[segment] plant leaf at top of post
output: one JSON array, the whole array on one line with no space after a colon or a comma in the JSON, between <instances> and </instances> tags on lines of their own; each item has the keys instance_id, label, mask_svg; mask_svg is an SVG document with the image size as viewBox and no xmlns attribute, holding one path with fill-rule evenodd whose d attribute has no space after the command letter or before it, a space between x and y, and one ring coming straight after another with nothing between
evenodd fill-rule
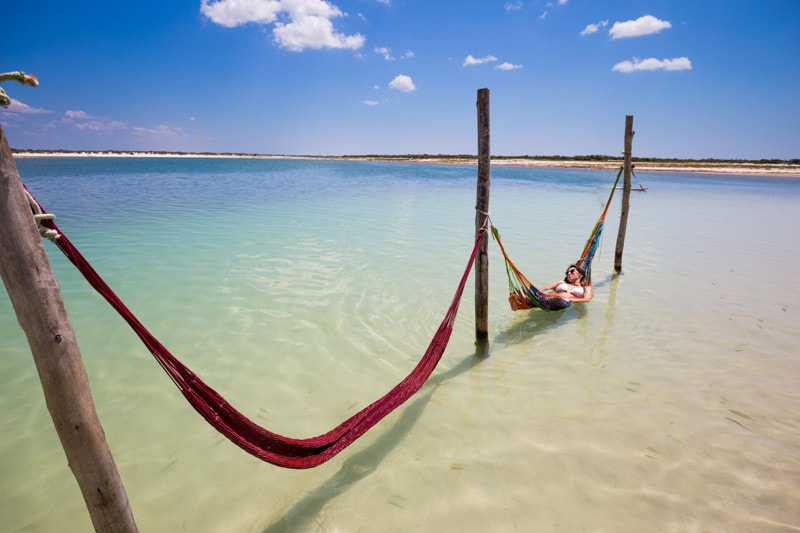
<instances>
[{"instance_id":1,"label":"plant leaf at top of post","mask_svg":"<svg viewBox=\"0 0 800 533\"><path fill-rule=\"evenodd\" d=\"M36 76L32 74L27 74L22 71L15 71L11 72L7 72L0 74L0 83L11 80L12 81L16 81L24 85L29 85L33 87L38 86L38 80ZM7 107L11 104L11 99L4 90L0 87L0 106Z\"/></svg>"}]
</instances>

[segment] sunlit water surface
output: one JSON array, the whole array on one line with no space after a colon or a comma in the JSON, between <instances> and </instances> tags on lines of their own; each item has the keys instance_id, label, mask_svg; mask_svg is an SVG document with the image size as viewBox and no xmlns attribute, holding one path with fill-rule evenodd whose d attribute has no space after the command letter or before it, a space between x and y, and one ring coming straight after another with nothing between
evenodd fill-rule
<instances>
[{"instance_id":1,"label":"sunlit water surface","mask_svg":"<svg viewBox=\"0 0 800 533\"><path fill-rule=\"evenodd\" d=\"M489 354L475 354L473 284L468 284L451 342L431 380L417 395L330 462L311 470L285 470L256 460L220 436L195 413L135 336L49 242L46 246L76 330L100 418L141 531L337 531L798 531L800 483L800 288L795 279L800 257L800 180L640 172L647 193L633 192L621 276L611 276L620 206L618 197L609 214L603 246L594 266L596 299L561 313L511 312L506 303L506 276L497 245L490 243ZM17 160L24 182L117 293L163 343L241 411L272 431L299 438L321 434L384 394L415 366L447 309L473 244L476 169L472 166L233 159L32 159ZM50 420L30 352L3 288L0 292L0 531L90 531L91 521ZM582 170L492 168L491 214L513 259L532 280L550 284L576 258L607 196L614 173Z\"/></svg>"}]
</instances>

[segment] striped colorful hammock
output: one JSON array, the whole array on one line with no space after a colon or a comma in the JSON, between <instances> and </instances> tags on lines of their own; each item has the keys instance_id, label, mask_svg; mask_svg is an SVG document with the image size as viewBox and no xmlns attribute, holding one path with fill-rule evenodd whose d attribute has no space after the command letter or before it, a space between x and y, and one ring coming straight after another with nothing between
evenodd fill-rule
<instances>
[{"instance_id":1,"label":"striped colorful hammock","mask_svg":"<svg viewBox=\"0 0 800 533\"><path fill-rule=\"evenodd\" d=\"M552 294L545 293L536 287L519 269L509 257L502 242L498 229L492 224L491 228L493 236L499 246L504 257L509 285L509 304L513 311L536 308L548 311L562 310L571 306L571 302ZM623 172L623 167L620 167L605 206L586 242L580 257L574 264L584 269L590 286L592 283L591 269L594 257L598 248L606 216L618 183Z\"/></svg>"}]
</instances>

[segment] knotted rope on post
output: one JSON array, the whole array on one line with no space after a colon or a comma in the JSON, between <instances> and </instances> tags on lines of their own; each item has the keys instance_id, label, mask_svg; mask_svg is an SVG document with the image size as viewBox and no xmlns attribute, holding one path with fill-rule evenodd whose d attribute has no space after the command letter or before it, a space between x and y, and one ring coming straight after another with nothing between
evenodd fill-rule
<instances>
[{"instance_id":1,"label":"knotted rope on post","mask_svg":"<svg viewBox=\"0 0 800 533\"><path fill-rule=\"evenodd\" d=\"M42 224L43 221L49 221L51 222L55 220L55 214L42 212L43 211L40 205L25 187L24 190L28 201L31 207L38 231L41 236L55 243L61 236L59 232L52 228L56 226L53 223L52 227L47 227Z\"/></svg>"}]
</instances>

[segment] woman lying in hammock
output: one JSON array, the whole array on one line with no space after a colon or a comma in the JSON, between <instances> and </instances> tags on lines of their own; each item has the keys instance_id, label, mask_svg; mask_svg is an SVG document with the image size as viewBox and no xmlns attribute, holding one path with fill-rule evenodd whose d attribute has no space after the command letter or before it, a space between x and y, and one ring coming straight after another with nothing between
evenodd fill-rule
<instances>
[{"instance_id":1,"label":"woman lying in hammock","mask_svg":"<svg viewBox=\"0 0 800 533\"><path fill-rule=\"evenodd\" d=\"M589 285L584 269L572 263L565 272L565 278L554 282L542 289L545 291L554 291L554 294L566 301L573 302L589 302L593 297L593 288Z\"/></svg>"}]
</instances>

